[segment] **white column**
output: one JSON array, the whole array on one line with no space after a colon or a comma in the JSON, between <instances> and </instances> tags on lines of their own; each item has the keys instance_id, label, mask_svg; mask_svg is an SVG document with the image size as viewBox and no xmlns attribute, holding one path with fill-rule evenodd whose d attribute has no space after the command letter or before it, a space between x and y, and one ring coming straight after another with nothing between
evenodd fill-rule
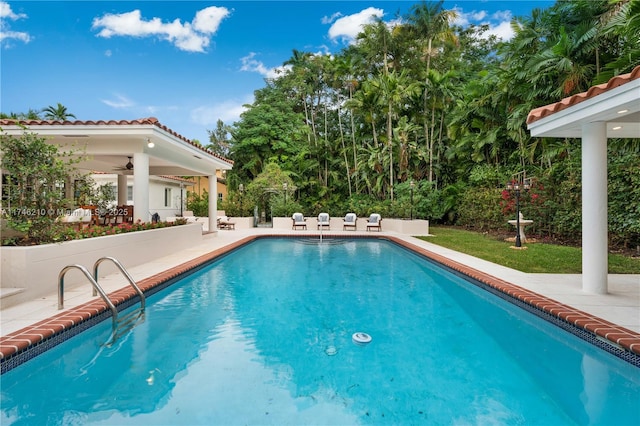
<instances>
[{"instance_id":1,"label":"white column","mask_svg":"<svg viewBox=\"0 0 640 426\"><path fill-rule=\"evenodd\" d=\"M143 222L148 222L152 219L149 210L149 156L145 153L135 153L133 157L134 171L133 196L134 206L134 222L140 220Z\"/></svg>"},{"instance_id":2,"label":"white column","mask_svg":"<svg viewBox=\"0 0 640 426\"><path fill-rule=\"evenodd\" d=\"M600 294L606 294L608 290L608 234L607 211L607 148L606 123L602 122L585 123L582 128L582 287L583 291Z\"/></svg>"},{"instance_id":3,"label":"white column","mask_svg":"<svg viewBox=\"0 0 640 426\"><path fill-rule=\"evenodd\" d=\"M209 194L208 214L209 220L208 226L209 232L215 232L217 229L217 178L215 174L208 176L209 186L208 190Z\"/></svg>"},{"instance_id":4,"label":"white column","mask_svg":"<svg viewBox=\"0 0 640 426\"><path fill-rule=\"evenodd\" d=\"M123 174L117 174L117 205L127 205L127 176Z\"/></svg>"}]
</instances>

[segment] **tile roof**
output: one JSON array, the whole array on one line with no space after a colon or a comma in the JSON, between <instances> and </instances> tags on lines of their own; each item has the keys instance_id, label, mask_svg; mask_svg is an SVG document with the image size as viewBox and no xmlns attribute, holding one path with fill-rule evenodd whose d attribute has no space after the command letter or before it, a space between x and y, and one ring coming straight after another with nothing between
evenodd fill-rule
<instances>
[{"instance_id":1,"label":"tile roof","mask_svg":"<svg viewBox=\"0 0 640 426\"><path fill-rule=\"evenodd\" d=\"M531 110L528 115L526 123L529 124L563 110L584 101L627 83L633 80L640 78L640 66L636 66L630 73L616 76L612 78L606 83L590 87L586 92L573 95L569 97L565 98L558 102Z\"/></svg>"},{"instance_id":2,"label":"tile roof","mask_svg":"<svg viewBox=\"0 0 640 426\"><path fill-rule=\"evenodd\" d=\"M233 161L214 153L200 145L197 144L176 132L159 122L158 118L152 117L144 118L130 120L72 120L44 120L14 119L0 119L0 126L13 125L25 125L23 126L35 125L111 125L116 126L121 125L154 125L177 138L205 152L210 155L220 159L232 165Z\"/></svg>"}]
</instances>

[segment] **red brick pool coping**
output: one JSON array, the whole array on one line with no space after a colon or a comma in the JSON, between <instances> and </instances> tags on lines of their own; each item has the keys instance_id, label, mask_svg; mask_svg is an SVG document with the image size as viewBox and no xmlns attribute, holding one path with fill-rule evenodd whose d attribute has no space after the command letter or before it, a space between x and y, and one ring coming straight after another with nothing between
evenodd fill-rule
<instances>
[{"instance_id":1,"label":"red brick pool coping","mask_svg":"<svg viewBox=\"0 0 640 426\"><path fill-rule=\"evenodd\" d=\"M640 355L640 334L526 289L484 273L393 236L381 236L380 238L386 239L446 266L473 279L545 312L579 328L585 330L635 354ZM96 299L82 305L68 309L58 314L0 338L0 359L4 360L30 347L35 346L56 335L109 309L101 299ZM165 282L202 265L254 240L262 238L300 238L300 234L280 235L257 235L247 237L142 280L137 283L142 291L147 291ZM110 298L116 306L130 299L137 297L137 293L128 286L109 294ZM325 234L325 238L373 238L368 235L358 235L350 236ZM308 238L314 235L304 235Z\"/></svg>"}]
</instances>

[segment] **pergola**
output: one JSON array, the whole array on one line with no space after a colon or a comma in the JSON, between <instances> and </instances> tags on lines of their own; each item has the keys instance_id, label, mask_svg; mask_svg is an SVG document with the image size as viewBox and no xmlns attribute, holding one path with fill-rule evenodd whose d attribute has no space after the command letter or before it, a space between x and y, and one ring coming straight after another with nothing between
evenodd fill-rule
<instances>
[{"instance_id":1,"label":"pergola","mask_svg":"<svg viewBox=\"0 0 640 426\"><path fill-rule=\"evenodd\" d=\"M209 215L209 230L216 230L217 200L217 187L216 170L231 170L233 162L210 152L161 124L155 117L134 120L106 121L78 121L18 120L4 119L0 121L2 133L19 136L25 131L35 133L46 139L47 143L58 145L61 151L72 150L79 153L77 168L91 172L100 172L118 175L118 204L126 204L126 175L133 175L134 220L149 221L149 177L153 175L160 176L208 176L209 186ZM125 167L130 160L132 167Z\"/></svg>"},{"instance_id":2,"label":"pergola","mask_svg":"<svg viewBox=\"0 0 640 426\"><path fill-rule=\"evenodd\" d=\"M640 138L640 65L630 73L614 77L606 83L592 87L586 92L574 95L553 104L534 109L528 114L527 123L532 136L540 137L581 138L582 160L582 289L587 292L603 294L608 292L607 158L607 138Z\"/></svg>"}]
</instances>

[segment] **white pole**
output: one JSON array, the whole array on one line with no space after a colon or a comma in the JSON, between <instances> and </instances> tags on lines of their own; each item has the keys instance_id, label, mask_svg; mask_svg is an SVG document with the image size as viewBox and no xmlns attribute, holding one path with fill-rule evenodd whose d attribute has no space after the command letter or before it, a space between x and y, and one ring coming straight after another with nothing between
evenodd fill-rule
<instances>
[{"instance_id":1,"label":"white pole","mask_svg":"<svg viewBox=\"0 0 640 426\"><path fill-rule=\"evenodd\" d=\"M134 169L134 185L133 189L134 203L134 222L140 221L145 222L150 222L149 201L149 156L145 153L134 153L133 159Z\"/></svg>"},{"instance_id":2,"label":"white pole","mask_svg":"<svg viewBox=\"0 0 640 426\"><path fill-rule=\"evenodd\" d=\"M601 294L606 294L608 290L608 235L607 212L607 148L606 123L602 122L585 123L582 128L582 289L587 292Z\"/></svg>"},{"instance_id":3,"label":"white pole","mask_svg":"<svg viewBox=\"0 0 640 426\"><path fill-rule=\"evenodd\" d=\"M216 174L208 176L209 184L209 194L208 213L209 221L208 226L209 232L215 232L217 229L217 178Z\"/></svg>"}]
</instances>

